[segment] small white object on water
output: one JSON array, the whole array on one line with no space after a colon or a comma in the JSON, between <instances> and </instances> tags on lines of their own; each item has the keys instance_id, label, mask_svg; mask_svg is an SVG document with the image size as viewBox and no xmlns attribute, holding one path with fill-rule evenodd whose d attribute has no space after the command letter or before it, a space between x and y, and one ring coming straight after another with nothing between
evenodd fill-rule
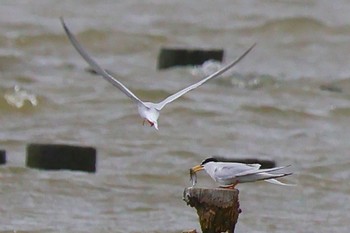
<instances>
[{"instance_id":1,"label":"small white object on water","mask_svg":"<svg viewBox=\"0 0 350 233\"><path fill-rule=\"evenodd\" d=\"M36 96L33 94L31 94L25 90L21 89L18 85L15 85L14 90L14 92L10 93L6 93L4 96L8 104L14 106L18 108L22 108L24 105L27 100L32 106L37 106L38 102Z\"/></svg>"},{"instance_id":2,"label":"small white object on water","mask_svg":"<svg viewBox=\"0 0 350 233\"><path fill-rule=\"evenodd\" d=\"M195 67L191 69L191 74L195 76L207 76L219 70L223 67L223 64L221 62L214 60L207 60L209 61L205 61L202 65L196 66Z\"/></svg>"}]
</instances>

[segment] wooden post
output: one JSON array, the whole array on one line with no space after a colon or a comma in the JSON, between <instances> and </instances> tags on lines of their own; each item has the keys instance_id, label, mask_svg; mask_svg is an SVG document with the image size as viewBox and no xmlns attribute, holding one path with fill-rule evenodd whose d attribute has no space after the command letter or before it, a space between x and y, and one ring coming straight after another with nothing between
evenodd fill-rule
<instances>
[{"instance_id":1,"label":"wooden post","mask_svg":"<svg viewBox=\"0 0 350 233\"><path fill-rule=\"evenodd\" d=\"M220 188L212 189L199 188L189 187L184 190L183 198L186 203L192 207L196 208L200 223L201 227L203 233L219 233L224 232L233 233L238 219L238 216L241 211L239 207L239 203L238 198L239 191L236 189L224 189Z\"/></svg>"}]
</instances>

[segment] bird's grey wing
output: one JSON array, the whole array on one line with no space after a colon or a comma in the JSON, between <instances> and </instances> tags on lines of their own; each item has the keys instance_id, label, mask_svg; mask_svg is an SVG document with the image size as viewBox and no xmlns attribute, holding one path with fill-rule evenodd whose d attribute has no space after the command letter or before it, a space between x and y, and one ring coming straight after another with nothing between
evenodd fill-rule
<instances>
[{"instance_id":1,"label":"bird's grey wing","mask_svg":"<svg viewBox=\"0 0 350 233\"><path fill-rule=\"evenodd\" d=\"M257 170L255 169L251 169L244 171L241 172L236 174L236 177L240 177L248 175L251 175L259 173L270 172L280 170L290 166L291 165L288 165L286 166L277 167L273 168L261 169Z\"/></svg>"},{"instance_id":2,"label":"bird's grey wing","mask_svg":"<svg viewBox=\"0 0 350 233\"><path fill-rule=\"evenodd\" d=\"M256 44L255 42L251 47L244 52L241 56L221 69L212 74L196 83L193 84L169 96L162 101L158 103L157 104L157 110L161 110L165 105L175 100L190 91L200 86L211 79L212 79L220 75L234 66L239 62L253 49Z\"/></svg>"},{"instance_id":3,"label":"bird's grey wing","mask_svg":"<svg viewBox=\"0 0 350 233\"><path fill-rule=\"evenodd\" d=\"M63 27L66 33L68 38L74 47L78 52L91 67L94 71L112 84L120 90L135 102L141 104L145 105L144 104L139 98L120 82L116 79L110 74L98 65L88 54L83 48L72 33L70 31L66 25L62 17L60 19Z\"/></svg>"},{"instance_id":4,"label":"bird's grey wing","mask_svg":"<svg viewBox=\"0 0 350 233\"><path fill-rule=\"evenodd\" d=\"M253 167L246 164L240 163L227 163L223 162L217 164L217 168L215 170L215 177L220 180L230 179L233 178L237 177L237 174L241 174L247 172L255 173L254 172L254 171L258 171L258 168L257 167Z\"/></svg>"}]
</instances>

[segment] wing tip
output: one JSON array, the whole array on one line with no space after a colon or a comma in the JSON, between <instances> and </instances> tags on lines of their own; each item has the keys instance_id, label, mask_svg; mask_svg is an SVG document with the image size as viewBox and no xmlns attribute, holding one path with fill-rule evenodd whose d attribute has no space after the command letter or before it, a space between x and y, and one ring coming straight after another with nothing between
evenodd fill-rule
<instances>
[{"instance_id":1,"label":"wing tip","mask_svg":"<svg viewBox=\"0 0 350 233\"><path fill-rule=\"evenodd\" d=\"M60 16L59 19L64 28L66 28L66 26L63 16Z\"/></svg>"}]
</instances>

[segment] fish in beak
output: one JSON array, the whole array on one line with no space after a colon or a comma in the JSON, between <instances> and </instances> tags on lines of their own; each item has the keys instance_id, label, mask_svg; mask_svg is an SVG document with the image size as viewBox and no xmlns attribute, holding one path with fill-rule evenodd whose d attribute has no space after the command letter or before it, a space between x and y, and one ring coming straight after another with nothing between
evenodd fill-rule
<instances>
[{"instance_id":1,"label":"fish in beak","mask_svg":"<svg viewBox=\"0 0 350 233\"><path fill-rule=\"evenodd\" d=\"M190 180L192 183L192 187L194 187L196 185L197 181L197 177L196 172L204 169L205 168L201 165L199 165L192 167L190 170Z\"/></svg>"},{"instance_id":2,"label":"fish in beak","mask_svg":"<svg viewBox=\"0 0 350 233\"><path fill-rule=\"evenodd\" d=\"M193 167L190 169L190 170L195 173L199 171L204 169L203 165L197 165Z\"/></svg>"}]
</instances>

